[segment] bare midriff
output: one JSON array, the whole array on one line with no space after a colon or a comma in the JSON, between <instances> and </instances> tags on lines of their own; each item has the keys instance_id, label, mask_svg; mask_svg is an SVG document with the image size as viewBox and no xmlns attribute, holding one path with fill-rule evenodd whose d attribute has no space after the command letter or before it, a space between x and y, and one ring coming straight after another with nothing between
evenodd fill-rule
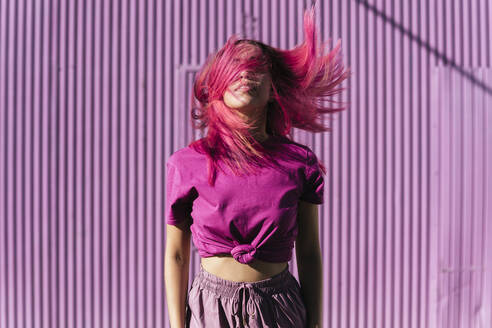
<instances>
[{"instance_id":1,"label":"bare midriff","mask_svg":"<svg viewBox=\"0 0 492 328\"><path fill-rule=\"evenodd\" d=\"M214 275L226 280L238 282L255 282L269 278L283 271L288 266L288 262L267 262L256 259L247 264L240 263L230 255L225 254L209 257L201 257L201 264L204 270Z\"/></svg>"}]
</instances>

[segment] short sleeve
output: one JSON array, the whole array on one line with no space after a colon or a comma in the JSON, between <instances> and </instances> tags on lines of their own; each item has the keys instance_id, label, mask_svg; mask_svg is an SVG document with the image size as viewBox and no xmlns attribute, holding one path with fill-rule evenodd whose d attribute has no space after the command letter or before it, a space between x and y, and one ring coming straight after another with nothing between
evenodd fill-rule
<instances>
[{"instance_id":1,"label":"short sleeve","mask_svg":"<svg viewBox=\"0 0 492 328\"><path fill-rule=\"evenodd\" d=\"M165 202L165 223L173 225L177 225L183 222L192 220L191 213L194 199L197 197L196 190L193 186L190 186L183 181L182 177L176 165L167 160L166 165L166 179Z\"/></svg>"},{"instance_id":2,"label":"short sleeve","mask_svg":"<svg viewBox=\"0 0 492 328\"><path fill-rule=\"evenodd\" d=\"M316 204L322 204L324 201L324 181L323 174L320 167L319 162L315 154L311 150L307 150L307 157L305 169L305 175L304 186L301 195L299 199L308 202Z\"/></svg>"}]
</instances>

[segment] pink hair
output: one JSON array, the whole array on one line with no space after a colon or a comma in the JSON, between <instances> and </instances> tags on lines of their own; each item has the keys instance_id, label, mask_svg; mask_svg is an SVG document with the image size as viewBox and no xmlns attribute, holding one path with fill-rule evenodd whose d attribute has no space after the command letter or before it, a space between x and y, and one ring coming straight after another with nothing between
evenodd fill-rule
<instances>
[{"instance_id":1,"label":"pink hair","mask_svg":"<svg viewBox=\"0 0 492 328\"><path fill-rule=\"evenodd\" d=\"M290 50L283 50L269 46L256 40L238 39L236 35L231 36L222 49L208 57L204 65L197 75L194 83L192 97L192 124L194 129L202 129L209 127L205 138L191 142L189 146L201 153L205 153L208 159L208 180L211 185L215 184L216 170L221 169L218 164L220 159L237 175L254 172L254 167L268 163L268 153L263 145L257 142L248 131L255 122L245 123L235 111L225 105L223 95L229 85L240 78L239 74L245 70L256 72L270 72L272 79L272 89L274 100L266 105L266 133L272 136L280 136L291 140L291 127L313 132L332 131L320 122L322 115L342 111L348 107L324 107L321 101L326 100L332 103L337 101L322 98L335 96L346 88L336 88L352 74L348 69L344 71L340 50L341 44L340 40L326 56L323 51L326 45L319 46L315 21L314 7L304 13L304 43ZM234 59L248 49L247 44L252 44L261 48L263 56L239 62ZM326 175L326 168L320 163L322 171Z\"/></svg>"}]
</instances>

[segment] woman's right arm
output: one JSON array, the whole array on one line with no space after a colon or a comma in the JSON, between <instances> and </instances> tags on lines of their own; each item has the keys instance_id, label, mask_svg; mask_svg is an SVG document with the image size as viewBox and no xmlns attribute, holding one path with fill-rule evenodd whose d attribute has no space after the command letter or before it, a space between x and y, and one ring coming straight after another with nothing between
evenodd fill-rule
<instances>
[{"instance_id":1,"label":"woman's right arm","mask_svg":"<svg viewBox=\"0 0 492 328\"><path fill-rule=\"evenodd\" d=\"M165 281L166 295L170 324L170 328L184 328L185 312L186 299L188 290L188 286L190 251L190 246L191 232L188 225L185 224L175 225L166 224L166 237L164 277Z\"/></svg>"}]
</instances>

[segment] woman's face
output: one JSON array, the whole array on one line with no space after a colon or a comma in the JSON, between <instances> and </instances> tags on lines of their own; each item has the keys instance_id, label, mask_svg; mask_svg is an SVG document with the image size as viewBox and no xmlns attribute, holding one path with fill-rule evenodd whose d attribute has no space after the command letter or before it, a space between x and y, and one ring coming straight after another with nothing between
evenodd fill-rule
<instances>
[{"instance_id":1,"label":"woman's face","mask_svg":"<svg viewBox=\"0 0 492 328\"><path fill-rule=\"evenodd\" d=\"M270 73L266 72L263 73L243 71L240 75L240 79L230 85L223 95L224 103L230 108L237 109L244 113L246 113L257 110L263 110L266 105L271 98L271 77ZM251 48L244 55L245 58L238 58L238 60L247 59L256 56L262 56L261 49L251 44Z\"/></svg>"}]
</instances>

